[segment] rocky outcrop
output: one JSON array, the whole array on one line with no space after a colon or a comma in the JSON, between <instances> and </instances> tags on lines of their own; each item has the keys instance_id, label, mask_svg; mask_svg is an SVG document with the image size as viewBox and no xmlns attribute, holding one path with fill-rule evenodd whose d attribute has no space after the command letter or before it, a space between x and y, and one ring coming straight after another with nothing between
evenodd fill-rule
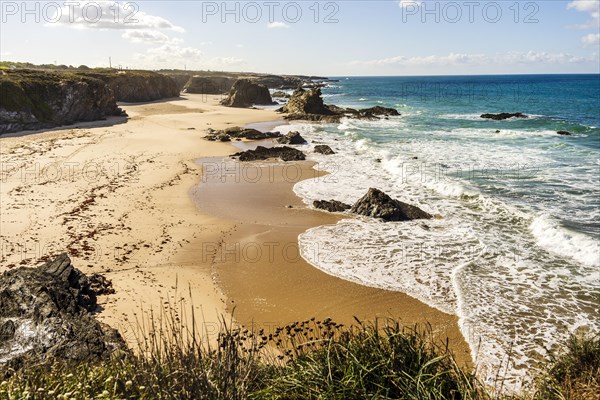
<instances>
[{"instance_id":1,"label":"rocky outcrop","mask_svg":"<svg viewBox=\"0 0 600 400\"><path fill-rule=\"evenodd\" d=\"M326 155L332 155L336 153L327 145L316 145L314 148L314 152Z\"/></svg>"},{"instance_id":2,"label":"rocky outcrop","mask_svg":"<svg viewBox=\"0 0 600 400\"><path fill-rule=\"evenodd\" d=\"M323 200L319 201L314 201L313 206L318 209L320 209L331 212L343 212L351 208L351 206L336 200L331 200L329 201Z\"/></svg>"},{"instance_id":3,"label":"rocky outcrop","mask_svg":"<svg viewBox=\"0 0 600 400\"><path fill-rule=\"evenodd\" d=\"M179 97L180 91L174 79L169 76L149 71L127 70L112 70L108 71L96 71L79 73L79 75L88 76L104 81L113 92L116 100L122 102L146 102L159 100L163 99Z\"/></svg>"},{"instance_id":4,"label":"rocky outcrop","mask_svg":"<svg viewBox=\"0 0 600 400\"><path fill-rule=\"evenodd\" d=\"M189 81L193 74L189 72L163 72L161 71L160 73L171 78L175 81L177 88L180 92L184 90L184 88Z\"/></svg>"},{"instance_id":5,"label":"rocky outcrop","mask_svg":"<svg viewBox=\"0 0 600 400\"><path fill-rule=\"evenodd\" d=\"M570 132L566 131L558 131L557 133L558 135L567 136L571 136L574 135Z\"/></svg>"},{"instance_id":6,"label":"rocky outcrop","mask_svg":"<svg viewBox=\"0 0 600 400\"><path fill-rule=\"evenodd\" d=\"M381 116L387 117L388 116L399 116L401 115L396 109L379 106L359 110L355 112L355 117L361 119L377 119ZM345 111L348 112L348 109Z\"/></svg>"},{"instance_id":7,"label":"rocky outcrop","mask_svg":"<svg viewBox=\"0 0 600 400\"><path fill-rule=\"evenodd\" d=\"M293 89L298 87L303 84L306 80L299 77L291 76L267 75L254 77L254 81L258 84L264 85L268 88L273 89Z\"/></svg>"},{"instance_id":8,"label":"rocky outcrop","mask_svg":"<svg viewBox=\"0 0 600 400\"><path fill-rule=\"evenodd\" d=\"M480 117L484 119L500 120L504 120L512 118L528 118L528 116L522 113L506 113L492 114L488 113L486 114L482 114Z\"/></svg>"},{"instance_id":9,"label":"rocky outcrop","mask_svg":"<svg viewBox=\"0 0 600 400\"><path fill-rule=\"evenodd\" d=\"M241 161L249 161L266 160L272 158L278 158L283 161L294 161L305 160L305 154L298 150L287 146L268 148L259 145L255 150L248 150L234 154L233 157L237 157Z\"/></svg>"},{"instance_id":10,"label":"rocky outcrop","mask_svg":"<svg viewBox=\"0 0 600 400\"><path fill-rule=\"evenodd\" d=\"M231 127L221 131L209 130L209 135L205 136L205 139L212 141L230 141L233 139L264 140L267 139L278 138L282 135L278 132L262 132L255 129L235 127Z\"/></svg>"},{"instance_id":11,"label":"rocky outcrop","mask_svg":"<svg viewBox=\"0 0 600 400\"><path fill-rule=\"evenodd\" d=\"M225 76L192 76L186 84L183 92L197 94L215 94L213 95L228 93L233 86L235 79Z\"/></svg>"},{"instance_id":12,"label":"rocky outcrop","mask_svg":"<svg viewBox=\"0 0 600 400\"><path fill-rule=\"evenodd\" d=\"M357 214L376 218L380 218L386 221L408 221L416 219L431 219L433 216L414 206L393 199L383 192L377 189L370 188L368 192L351 207L351 212Z\"/></svg>"},{"instance_id":13,"label":"rocky outcrop","mask_svg":"<svg viewBox=\"0 0 600 400\"><path fill-rule=\"evenodd\" d=\"M231 89L227 98L221 101L221 104L230 107L246 108L256 104L261 105L271 105L275 104L272 99L269 91L266 86L256 83L248 79L240 79L236 81Z\"/></svg>"},{"instance_id":14,"label":"rocky outcrop","mask_svg":"<svg viewBox=\"0 0 600 400\"><path fill-rule=\"evenodd\" d=\"M283 98L289 98L292 96L287 93L282 91L277 91L272 94L272 97Z\"/></svg>"},{"instance_id":15,"label":"rocky outcrop","mask_svg":"<svg viewBox=\"0 0 600 400\"><path fill-rule=\"evenodd\" d=\"M93 360L108 357L114 350L127 348L117 331L96 320L91 312L97 308L96 295L93 285L85 274L73 267L68 256L64 254L36 268L20 268L7 271L0 278L0 364L15 369L23 368L30 364L58 360L64 360L76 362Z\"/></svg>"},{"instance_id":16,"label":"rocky outcrop","mask_svg":"<svg viewBox=\"0 0 600 400\"><path fill-rule=\"evenodd\" d=\"M322 98L320 88L317 88L309 90L305 90L301 88L295 90L287 104L284 106L282 111L291 115L303 115L307 114L320 115L333 115L334 113L327 107L325 105Z\"/></svg>"},{"instance_id":17,"label":"rocky outcrop","mask_svg":"<svg viewBox=\"0 0 600 400\"><path fill-rule=\"evenodd\" d=\"M333 105L326 105L323 101L320 88L315 88L308 90L299 87L292 95L287 104L278 111L288 113L285 118L289 120L300 120L330 122L339 122L341 118L346 117L360 119L378 120L381 117L398 116L401 114L395 109L383 107L379 106L360 110L340 107Z\"/></svg>"},{"instance_id":18,"label":"rocky outcrop","mask_svg":"<svg viewBox=\"0 0 600 400\"><path fill-rule=\"evenodd\" d=\"M0 133L44 129L80 122L102 120L109 116L116 116L126 115L117 105L113 93L102 80L87 76L69 73L56 73L28 70L0 71Z\"/></svg>"},{"instance_id":19,"label":"rocky outcrop","mask_svg":"<svg viewBox=\"0 0 600 400\"><path fill-rule=\"evenodd\" d=\"M285 144L298 145L307 144L307 141L301 136L299 132L295 131L291 131L293 132L290 132L284 136L277 138L277 142L281 144Z\"/></svg>"}]
</instances>

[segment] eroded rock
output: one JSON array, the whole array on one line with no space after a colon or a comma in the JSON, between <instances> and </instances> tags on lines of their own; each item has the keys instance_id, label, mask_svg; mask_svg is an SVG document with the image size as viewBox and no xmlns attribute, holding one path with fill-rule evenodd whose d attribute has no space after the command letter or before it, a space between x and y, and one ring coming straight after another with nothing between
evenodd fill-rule
<instances>
[{"instance_id":1,"label":"eroded rock","mask_svg":"<svg viewBox=\"0 0 600 400\"><path fill-rule=\"evenodd\" d=\"M232 156L238 157L240 161L251 161L264 160L272 158L278 158L284 161L292 161L305 160L305 154L298 150L287 146L267 148L259 145L255 150L249 150L237 153Z\"/></svg>"},{"instance_id":2,"label":"eroded rock","mask_svg":"<svg viewBox=\"0 0 600 400\"><path fill-rule=\"evenodd\" d=\"M522 113L501 113L497 114L485 113L487 114L482 114L480 117L484 119L500 120L504 120L512 118L528 118L528 116Z\"/></svg>"},{"instance_id":3,"label":"eroded rock","mask_svg":"<svg viewBox=\"0 0 600 400\"><path fill-rule=\"evenodd\" d=\"M16 369L35 363L58 360L78 361L88 361L107 357L117 349L126 350L124 341L116 330L96 320L91 312L97 308L95 286L105 286L106 282L100 282L97 277L91 282L87 276L74 267L66 254L62 254L55 259L35 268L20 268L9 270L0 276L0 365Z\"/></svg>"},{"instance_id":4,"label":"eroded rock","mask_svg":"<svg viewBox=\"0 0 600 400\"><path fill-rule=\"evenodd\" d=\"M370 188L368 192L351 207L351 212L357 214L376 218L380 218L386 221L408 221L416 219L430 219L434 217L417 207L408 204L392 198L378 189Z\"/></svg>"},{"instance_id":5,"label":"eroded rock","mask_svg":"<svg viewBox=\"0 0 600 400\"><path fill-rule=\"evenodd\" d=\"M351 206L342 202L335 200L328 200L330 201L323 200L318 201L313 201L313 205L315 208L331 212L343 212L351 208Z\"/></svg>"},{"instance_id":6,"label":"eroded rock","mask_svg":"<svg viewBox=\"0 0 600 400\"><path fill-rule=\"evenodd\" d=\"M220 104L230 107L247 108L256 104L261 105L271 105L275 104L272 99L267 86L255 83L254 81L247 79L238 79L233 85L226 99L222 100Z\"/></svg>"}]
</instances>

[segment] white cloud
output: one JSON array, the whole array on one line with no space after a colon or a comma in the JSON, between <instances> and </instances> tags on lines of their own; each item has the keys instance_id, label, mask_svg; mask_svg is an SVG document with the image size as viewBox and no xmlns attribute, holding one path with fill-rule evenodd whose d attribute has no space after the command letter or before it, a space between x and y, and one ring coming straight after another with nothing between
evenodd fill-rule
<instances>
[{"instance_id":1,"label":"white cloud","mask_svg":"<svg viewBox=\"0 0 600 400\"><path fill-rule=\"evenodd\" d=\"M77 2L62 2L63 6L55 12L46 25L49 26L66 26L74 28L107 29L166 29L180 32L184 32L184 29L159 16L150 15L142 11L139 11L138 3L132 2L121 3L112 1L79 1Z\"/></svg>"},{"instance_id":2,"label":"white cloud","mask_svg":"<svg viewBox=\"0 0 600 400\"><path fill-rule=\"evenodd\" d=\"M577 11L584 12L588 13L592 19L580 24L573 26L579 29L596 29L600 28L600 0L575 0L568 3L567 8L568 10L573 9Z\"/></svg>"},{"instance_id":3,"label":"white cloud","mask_svg":"<svg viewBox=\"0 0 600 400\"><path fill-rule=\"evenodd\" d=\"M596 33L598 34L589 34L585 36L582 38L582 42L587 46L600 45L600 33Z\"/></svg>"},{"instance_id":4,"label":"white cloud","mask_svg":"<svg viewBox=\"0 0 600 400\"><path fill-rule=\"evenodd\" d=\"M573 0L567 5L567 9L574 9L578 11L584 12L588 12L593 18L598 19L600 18L600 2L597 0Z\"/></svg>"},{"instance_id":5,"label":"white cloud","mask_svg":"<svg viewBox=\"0 0 600 400\"><path fill-rule=\"evenodd\" d=\"M587 58L574 56L567 53L551 53L530 51L526 53L520 52L499 53L494 55L450 53L446 55L414 56L416 57L398 56L387 58L363 61L353 61L349 63L352 65L381 66L401 66L408 67L441 66L472 65L515 64L574 64L595 61L597 57L589 57Z\"/></svg>"},{"instance_id":6,"label":"white cloud","mask_svg":"<svg viewBox=\"0 0 600 400\"><path fill-rule=\"evenodd\" d=\"M178 68L183 64L199 62L203 53L198 49L191 47L184 47L174 43L168 43L160 46L148 49L145 53L138 53L134 55L134 58L138 64L146 68L156 68L169 67Z\"/></svg>"},{"instance_id":7,"label":"white cloud","mask_svg":"<svg viewBox=\"0 0 600 400\"><path fill-rule=\"evenodd\" d=\"M274 29L289 28L289 25L286 24L282 22L275 21L270 23L266 26L270 29Z\"/></svg>"},{"instance_id":8,"label":"white cloud","mask_svg":"<svg viewBox=\"0 0 600 400\"><path fill-rule=\"evenodd\" d=\"M169 37L165 34L159 31L155 30L150 30L140 29L138 30L128 30L123 33L122 37L132 42L137 43L165 43L170 41Z\"/></svg>"},{"instance_id":9,"label":"white cloud","mask_svg":"<svg viewBox=\"0 0 600 400\"><path fill-rule=\"evenodd\" d=\"M206 67L212 69L230 67L232 66L244 64L245 60L241 58L233 57L215 57L204 63Z\"/></svg>"}]
</instances>

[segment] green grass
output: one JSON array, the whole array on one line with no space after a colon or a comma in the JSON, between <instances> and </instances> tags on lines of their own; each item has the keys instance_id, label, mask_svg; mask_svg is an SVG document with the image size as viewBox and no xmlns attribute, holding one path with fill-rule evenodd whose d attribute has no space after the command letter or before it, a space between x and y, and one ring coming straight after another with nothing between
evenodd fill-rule
<instances>
[{"instance_id":1,"label":"green grass","mask_svg":"<svg viewBox=\"0 0 600 400\"><path fill-rule=\"evenodd\" d=\"M600 335L594 336L572 336L561 353L552 355L547 370L540 378L535 396L535 400L600 400Z\"/></svg>"},{"instance_id":2,"label":"green grass","mask_svg":"<svg viewBox=\"0 0 600 400\"><path fill-rule=\"evenodd\" d=\"M137 351L114 354L110 359L94 363L69 364L62 362L32 366L19 371L0 370L0 399L324 399L494 399L471 372L458 366L446 343L436 343L429 326L405 327L392 320L356 324L347 328L328 319L321 321L312 319L277 328L273 331L249 330L222 320L220 333L212 345L203 340L192 313L190 328L179 322L184 310L155 316L150 313L148 319L139 324ZM537 400L570 399L597 400L600 352L598 338L574 338L568 343L563 353L556 355L531 393L502 399Z\"/></svg>"}]
</instances>

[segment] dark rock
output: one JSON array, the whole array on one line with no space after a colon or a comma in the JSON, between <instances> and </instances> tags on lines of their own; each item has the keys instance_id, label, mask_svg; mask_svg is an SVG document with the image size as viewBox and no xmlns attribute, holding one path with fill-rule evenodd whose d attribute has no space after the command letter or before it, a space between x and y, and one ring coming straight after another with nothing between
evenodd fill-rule
<instances>
[{"instance_id":1,"label":"dark rock","mask_svg":"<svg viewBox=\"0 0 600 400\"><path fill-rule=\"evenodd\" d=\"M285 98L289 98L292 96L287 93L282 91L277 91L272 94L272 97Z\"/></svg>"},{"instance_id":2,"label":"dark rock","mask_svg":"<svg viewBox=\"0 0 600 400\"><path fill-rule=\"evenodd\" d=\"M227 98L221 101L221 104L230 107L246 108L256 104L270 105L277 104L272 101L271 96L267 87L263 85L255 83L248 79L240 79L236 81L231 89Z\"/></svg>"},{"instance_id":3,"label":"dark rock","mask_svg":"<svg viewBox=\"0 0 600 400\"><path fill-rule=\"evenodd\" d=\"M320 201L314 201L313 204L314 208L325 210L331 212L343 212L351 208L351 206L347 204L340 202L336 200L325 201L324 199Z\"/></svg>"},{"instance_id":4,"label":"dark rock","mask_svg":"<svg viewBox=\"0 0 600 400\"><path fill-rule=\"evenodd\" d=\"M557 134L560 135L567 136L571 136L574 135L570 132L566 131L558 131Z\"/></svg>"},{"instance_id":5,"label":"dark rock","mask_svg":"<svg viewBox=\"0 0 600 400\"><path fill-rule=\"evenodd\" d=\"M286 135L278 138L276 142L283 144L300 145L308 143L307 142L300 134L300 133L296 131L291 131L293 132L290 132Z\"/></svg>"},{"instance_id":6,"label":"dark rock","mask_svg":"<svg viewBox=\"0 0 600 400\"><path fill-rule=\"evenodd\" d=\"M285 146L279 147L267 148L259 145L255 150L248 150L243 152L237 153L232 156L238 156L240 161L248 161L265 160L271 158L279 158L283 161L290 161L305 160L305 154L299 150Z\"/></svg>"},{"instance_id":7,"label":"dark rock","mask_svg":"<svg viewBox=\"0 0 600 400\"><path fill-rule=\"evenodd\" d=\"M433 216L416 207L393 199L378 189L370 188L367 194L357 201L352 207L350 212L375 218L380 218L386 221L408 221L416 219L431 219Z\"/></svg>"},{"instance_id":8,"label":"dark rock","mask_svg":"<svg viewBox=\"0 0 600 400\"><path fill-rule=\"evenodd\" d=\"M248 128L232 127L233 128L228 128L223 132L225 133L233 138L244 138L250 140L260 140L280 137L282 135L278 132L262 132L255 129Z\"/></svg>"},{"instance_id":9,"label":"dark rock","mask_svg":"<svg viewBox=\"0 0 600 400\"><path fill-rule=\"evenodd\" d=\"M481 118L487 119L498 120L505 120L511 118L528 118L528 116L522 113L504 113L494 114L486 113L488 114L483 114L482 113Z\"/></svg>"},{"instance_id":10,"label":"dark rock","mask_svg":"<svg viewBox=\"0 0 600 400\"><path fill-rule=\"evenodd\" d=\"M331 155L336 153L327 145L316 145L314 149L314 152L326 155Z\"/></svg>"},{"instance_id":11,"label":"dark rock","mask_svg":"<svg viewBox=\"0 0 600 400\"><path fill-rule=\"evenodd\" d=\"M108 87L112 90L117 101L128 102L146 102L159 100L163 99L179 97L180 91L178 86L174 79L169 76L150 71L117 71L112 70L104 72L89 72L81 73L81 75L94 77L105 82Z\"/></svg>"},{"instance_id":12,"label":"dark rock","mask_svg":"<svg viewBox=\"0 0 600 400\"><path fill-rule=\"evenodd\" d=\"M361 110L357 110L349 108L344 108L337 106L324 104L321 94L321 91L319 87L313 89L307 90L300 88L293 93L287 104L277 111L289 114L285 118L289 120L301 120L327 122L339 122L341 118L346 117L360 119L377 120L381 116L396 116L400 115L397 110L379 106Z\"/></svg>"},{"instance_id":13,"label":"dark rock","mask_svg":"<svg viewBox=\"0 0 600 400\"><path fill-rule=\"evenodd\" d=\"M500 130L496 130L495 133L501 133L501 131Z\"/></svg>"},{"instance_id":14,"label":"dark rock","mask_svg":"<svg viewBox=\"0 0 600 400\"><path fill-rule=\"evenodd\" d=\"M116 293L112 285L112 281L108 279L102 275L94 273L89 276L89 282L91 290L98 296L101 295L108 295Z\"/></svg>"},{"instance_id":15,"label":"dark rock","mask_svg":"<svg viewBox=\"0 0 600 400\"><path fill-rule=\"evenodd\" d=\"M321 91L319 87L311 90L306 90L299 88L294 91L288 102L283 108L283 112L294 115L312 114L317 115L332 115L335 113L326 107L321 96Z\"/></svg>"},{"instance_id":16,"label":"dark rock","mask_svg":"<svg viewBox=\"0 0 600 400\"><path fill-rule=\"evenodd\" d=\"M293 89L303 84L303 82L306 80L301 77L291 76L265 75L254 78L254 81L259 84L263 85L271 89Z\"/></svg>"},{"instance_id":17,"label":"dark rock","mask_svg":"<svg viewBox=\"0 0 600 400\"><path fill-rule=\"evenodd\" d=\"M251 129L236 127L232 127L226 129L222 131L216 131L212 129L209 129L209 135L205 136L205 139L212 141L221 141L225 142L234 139L239 140L243 139L254 140L262 140L276 138L281 137L281 134L278 132L262 132L255 129Z\"/></svg>"},{"instance_id":18,"label":"dark rock","mask_svg":"<svg viewBox=\"0 0 600 400\"><path fill-rule=\"evenodd\" d=\"M221 142L227 142L231 141L231 140L230 136L223 133L219 133L221 134L216 135L216 140L220 141Z\"/></svg>"},{"instance_id":19,"label":"dark rock","mask_svg":"<svg viewBox=\"0 0 600 400\"><path fill-rule=\"evenodd\" d=\"M91 282L85 274L73 267L68 256L64 254L51 261L36 268L20 268L9 270L0 276L0 347L0 364L15 369L25 368L33 363L52 362L56 360L66 360L76 362L91 361L107 357L117 349L126 350L125 344L118 332L95 319L91 312L97 307L94 285L107 285L96 278Z\"/></svg>"},{"instance_id":20,"label":"dark rock","mask_svg":"<svg viewBox=\"0 0 600 400\"><path fill-rule=\"evenodd\" d=\"M358 110L358 111L347 109L347 111L354 112L356 117L362 119L369 119L376 118L380 116L399 116L401 115L396 109L379 106L375 106L370 108Z\"/></svg>"},{"instance_id":21,"label":"dark rock","mask_svg":"<svg viewBox=\"0 0 600 400\"><path fill-rule=\"evenodd\" d=\"M224 76L192 76L186 84L183 92L197 94L215 94L213 95L228 93L231 89L235 81L233 78Z\"/></svg>"}]
</instances>

